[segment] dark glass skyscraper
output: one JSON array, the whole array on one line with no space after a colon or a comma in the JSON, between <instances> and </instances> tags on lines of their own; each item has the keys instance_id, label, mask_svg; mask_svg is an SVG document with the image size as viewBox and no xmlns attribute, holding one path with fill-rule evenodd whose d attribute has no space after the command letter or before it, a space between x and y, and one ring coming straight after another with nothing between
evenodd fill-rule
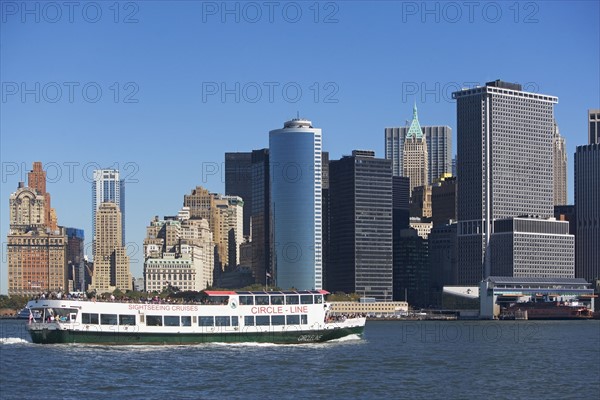
<instances>
[{"instance_id":1,"label":"dark glass skyscraper","mask_svg":"<svg viewBox=\"0 0 600 400\"><path fill-rule=\"evenodd\" d=\"M257 283L265 284L267 279L266 272L272 273L271 260L271 244L272 240L271 231L272 219L271 221L270 190L270 176L269 149L262 149L260 150L253 150L251 154L251 171L252 211L251 224L252 242L251 246L252 250L252 266L254 277Z\"/></svg>"},{"instance_id":2,"label":"dark glass skyscraper","mask_svg":"<svg viewBox=\"0 0 600 400\"><path fill-rule=\"evenodd\" d=\"M585 279L589 282L600 278L600 150L600 143L577 146L575 156L575 202L577 226L576 241L576 260L575 277Z\"/></svg>"},{"instance_id":3,"label":"dark glass skyscraper","mask_svg":"<svg viewBox=\"0 0 600 400\"><path fill-rule=\"evenodd\" d=\"M243 235L248 237L251 233L250 222L252 211L252 174L251 170L252 162L252 153L248 152L238 152L234 153L225 153L225 195L238 196L242 198L244 202L243 211Z\"/></svg>"},{"instance_id":4,"label":"dark glass skyscraper","mask_svg":"<svg viewBox=\"0 0 600 400\"><path fill-rule=\"evenodd\" d=\"M330 186L330 259L328 267L328 290L350 293L354 292L381 300L391 300L393 291L392 270L392 177L391 160L375 158L372 151L355 151L351 155L329 163Z\"/></svg>"}]
</instances>

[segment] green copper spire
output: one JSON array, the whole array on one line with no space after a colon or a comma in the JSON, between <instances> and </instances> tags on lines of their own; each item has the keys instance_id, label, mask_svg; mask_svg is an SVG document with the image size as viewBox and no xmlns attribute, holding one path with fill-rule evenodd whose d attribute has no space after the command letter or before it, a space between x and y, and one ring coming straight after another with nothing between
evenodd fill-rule
<instances>
[{"instance_id":1,"label":"green copper spire","mask_svg":"<svg viewBox=\"0 0 600 400\"><path fill-rule=\"evenodd\" d=\"M413 137L417 138L419 139L423 137L423 135L421 127L418 120L417 109L416 103L414 104L413 115L413 119L412 121L409 129L406 136L407 139Z\"/></svg>"}]
</instances>

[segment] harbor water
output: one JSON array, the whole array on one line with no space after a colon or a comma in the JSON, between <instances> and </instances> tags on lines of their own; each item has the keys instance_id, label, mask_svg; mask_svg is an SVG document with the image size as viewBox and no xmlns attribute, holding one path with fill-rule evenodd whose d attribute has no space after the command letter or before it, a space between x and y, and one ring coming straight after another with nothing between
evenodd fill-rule
<instances>
[{"instance_id":1,"label":"harbor water","mask_svg":"<svg viewBox=\"0 0 600 400\"><path fill-rule=\"evenodd\" d=\"M600 321L368 321L363 338L349 337L331 343L290 345L248 344L217 344L182 346L37 345L31 343L25 328L26 320L0 320L0 399L96 399L117 398L140 399L202 399L215 398L232 399L279 398L371 399L384 398L429 399L436 398L459 399L468 397L501 399L524 398L565 398L600 399Z\"/></svg>"}]
</instances>

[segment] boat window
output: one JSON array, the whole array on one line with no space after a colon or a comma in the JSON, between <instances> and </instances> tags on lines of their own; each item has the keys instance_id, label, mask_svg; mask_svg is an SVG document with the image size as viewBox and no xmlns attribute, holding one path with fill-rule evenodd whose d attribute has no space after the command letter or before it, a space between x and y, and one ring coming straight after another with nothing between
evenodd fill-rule
<instances>
[{"instance_id":1,"label":"boat window","mask_svg":"<svg viewBox=\"0 0 600 400\"><path fill-rule=\"evenodd\" d=\"M191 316L181 316L181 326L191 326Z\"/></svg>"},{"instance_id":2,"label":"boat window","mask_svg":"<svg viewBox=\"0 0 600 400\"><path fill-rule=\"evenodd\" d=\"M239 301L240 305L254 305L254 303L253 296L239 296Z\"/></svg>"},{"instance_id":3,"label":"boat window","mask_svg":"<svg viewBox=\"0 0 600 400\"><path fill-rule=\"evenodd\" d=\"M135 315L119 315L119 325L136 325L136 320Z\"/></svg>"},{"instance_id":4,"label":"boat window","mask_svg":"<svg viewBox=\"0 0 600 400\"><path fill-rule=\"evenodd\" d=\"M210 316L200 316L199 319L199 326L214 326L214 317Z\"/></svg>"},{"instance_id":5,"label":"boat window","mask_svg":"<svg viewBox=\"0 0 600 400\"><path fill-rule=\"evenodd\" d=\"M270 317L268 316L256 316L256 325L259 326L266 326L270 325Z\"/></svg>"},{"instance_id":6,"label":"boat window","mask_svg":"<svg viewBox=\"0 0 600 400\"><path fill-rule=\"evenodd\" d=\"M180 326L180 320L179 316L164 316L164 325L167 326Z\"/></svg>"},{"instance_id":7,"label":"boat window","mask_svg":"<svg viewBox=\"0 0 600 400\"><path fill-rule=\"evenodd\" d=\"M71 308L53 308L55 318L56 317L58 317L61 322L66 322L69 320L70 314L74 313L76 314L77 313L77 309Z\"/></svg>"},{"instance_id":8,"label":"boat window","mask_svg":"<svg viewBox=\"0 0 600 400\"><path fill-rule=\"evenodd\" d=\"M229 296L209 296L206 301L208 305L227 305L229 300Z\"/></svg>"},{"instance_id":9,"label":"boat window","mask_svg":"<svg viewBox=\"0 0 600 400\"><path fill-rule=\"evenodd\" d=\"M255 324L254 320L254 316L245 316L244 319L244 325L247 326L254 326Z\"/></svg>"},{"instance_id":10,"label":"boat window","mask_svg":"<svg viewBox=\"0 0 600 400\"><path fill-rule=\"evenodd\" d=\"M271 296L271 305L283 305L284 303L284 296L278 295L274 296Z\"/></svg>"},{"instance_id":11,"label":"boat window","mask_svg":"<svg viewBox=\"0 0 600 400\"><path fill-rule=\"evenodd\" d=\"M230 317L228 316L218 316L216 317L215 318L215 325L218 326L230 326Z\"/></svg>"},{"instance_id":12,"label":"boat window","mask_svg":"<svg viewBox=\"0 0 600 400\"><path fill-rule=\"evenodd\" d=\"M300 316L301 318L301 324L308 324L308 321L307 316L308 315L304 314Z\"/></svg>"},{"instance_id":13,"label":"boat window","mask_svg":"<svg viewBox=\"0 0 600 400\"><path fill-rule=\"evenodd\" d=\"M152 315L147 315L146 318L146 325L151 326L162 326L162 316Z\"/></svg>"},{"instance_id":14,"label":"boat window","mask_svg":"<svg viewBox=\"0 0 600 400\"><path fill-rule=\"evenodd\" d=\"M313 296L311 295L301 295L301 304L313 304Z\"/></svg>"},{"instance_id":15,"label":"boat window","mask_svg":"<svg viewBox=\"0 0 600 400\"><path fill-rule=\"evenodd\" d=\"M98 314L86 313L82 313L82 323L87 324L98 324L99 322Z\"/></svg>"},{"instance_id":16,"label":"boat window","mask_svg":"<svg viewBox=\"0 0 600 400\"><path fill-rule=\"evenodd\" d=\"M286 304L299 304L299 296L297 295L290 295L286 296Z\"/></svg>"},{"instance_id":17,"label":"boat window","mask_svg":"<svg viewBox=\"0 0 600 400\"><path fill-rule=\"evenodd\" d=\"M286 318L286 324L289 325L299 325L300 323L300 316L298 315L287 315Z\"/></svg>"},{"instance_id":18,"label":"boat window","mask_svg":"<svg viewBox=\"0 0 600 400\"><path fill-rule=\"evenodd\" d=\"M284 325L285 323L285 316L281 315L276 315L278 316L272 316L271 319L271 324L274 325Z\"/></svg>"},{"instance_id":19,"label":"boat window","mask_svg":"<svg viewBox=\"0 0 600 400\"><path fill-rule=\"evenodd\" d=\"M100 321L101 325L117 325L117 315L115 314L101 314L100 317Z\"/></svg>"},{"instance_id":20,"label":"boat window","mask_svg":"<svg viewBox=\"0 0 600 400\"><path fill-rule=\"evenodd\" d=\"M238 318L237 316L232 316L231 319L231 325L233 326L237 326L239 325Z\"/></svg>"},{"instance_id":21,"label":"boat window","mask_svg":"<svg viewBox=\"0 0 600 400\"><path fill-rule=\"evenodd\" d=\"M315 304L322 304L323 302L323 296L319 294L320 295L315 295L314 298L315 300Z\"/></svg>"},{"instance_id":22,"label":"boat window","mask_svg":"<svg viewBox=\"0 0 600 400\"><path fill-rule=\"evenodd\" d=\"M269 296L257 296L256 295L255 300L256 305L269 305Z\"/></svg>"}]
</instances>

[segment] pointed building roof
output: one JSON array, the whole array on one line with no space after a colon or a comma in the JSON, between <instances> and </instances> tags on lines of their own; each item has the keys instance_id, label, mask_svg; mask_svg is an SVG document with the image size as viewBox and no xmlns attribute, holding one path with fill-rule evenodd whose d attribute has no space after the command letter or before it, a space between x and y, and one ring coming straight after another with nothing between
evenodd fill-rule
<instances>
[{"instance_id":1,"label":"pointed building roof","mask_svg":"<svg viewBox=\"0 0 600 400\"><path fill-rule=\"evenodd\" d=\"M413 137L417 138L419 139L423 137L423 133L420 125L418 120L417 109L416 103L414 104L413 113L413 119L410 126L406 136L407 139Z\"/></svg>"}]
</instances>

